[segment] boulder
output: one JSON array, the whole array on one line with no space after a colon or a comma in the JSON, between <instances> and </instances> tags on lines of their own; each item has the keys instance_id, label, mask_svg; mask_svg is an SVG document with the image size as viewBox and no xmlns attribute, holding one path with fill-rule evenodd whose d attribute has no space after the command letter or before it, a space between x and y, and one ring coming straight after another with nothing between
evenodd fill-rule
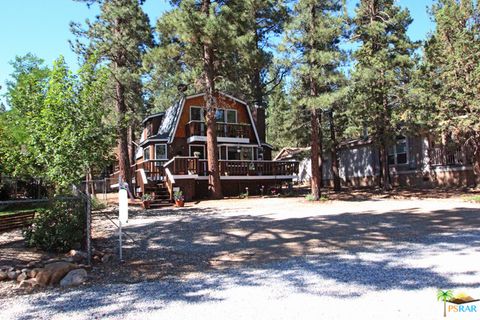
<instances>
[{"instance_id":1,"label":"boulder","mask_svg":"<svg viewBox=\"0 0 480 320\"><path fill-rule=\"evenodd\" d=\"M86 252L81 251L77 250L70 250L70 252L66 255L71 258L72 258L74 262L81 262L87 259L88 256Z\"/></svg>"},{"instance_id":2,"label":"boulder","mask_svg":"<svg viewBox=\"0 0 480 320\"><path fill-rule=\"evenodd\" d=\"M18 275L17 279L16 277L17 282L20 282L27 279L27 273L25 272L23 272L19 275Z\"/></svg>"},{"instance_id":3,"label":"boulder","mask_svg":"<svg viewBox=\"0 0 480 320\"><path fill-rule=\"evenodd\" d=\"M45 267L39 270L35 277L36 281L42 286L53 285L58 284L63 277L70 271L77 268L77 265L62 261L60 262L56 262L45 265Z\"/></svg>"},{"instance_id":4,"label":"boulder","mask_svg":"<svg viewBox=\"0 0 480 320\"><path fill-rule=\"evenodd\" d=\"M60 282L60 286L64 287L71 286L76 286L81 284L87 280L87 271L84 269L77 269L70 271Z\"/></svg>"},{"instance_id":5,"label":"boulder","mask_svg":"<svg viewBox=\"0 0 480 320\"><path fill-rule=\"evenodd\" d=\"M19 273L18 275L16 271L10 271L7 273L8 279L13 280L14 280L18 277Z\"/></svg>"},{"instance_id":6,"label":"boulder","mask_svg":"<svg viewBox=\"0 0 480 320\"><path fill-rule=\"evenodd\" d=\"M35 277L41 269L39 268L35 268L31 270L30 269L27 273L27 276L30 278L35 278Z\"/></svg>"},{"instance_id":7,"label":"boulder","mask_svg":"<svg viewBox=\"0 0 480 320\"><path fill-rule=\"evenodd\" d=\"M27 280L22 280L19 285L19 288L36 288L40 287L40 284L37 283L35 279L29 279Z\"/></svg>"},{"instance_id":8,"label":"boulder","mask_svg":"<svg viewBox=\"0 0 480 320\"><path fill-rule=\"evenodd\" d=\"M7 272L1 271L0 272L0 281L8 280L8 276Z\"/></svg>"}]
</instances>

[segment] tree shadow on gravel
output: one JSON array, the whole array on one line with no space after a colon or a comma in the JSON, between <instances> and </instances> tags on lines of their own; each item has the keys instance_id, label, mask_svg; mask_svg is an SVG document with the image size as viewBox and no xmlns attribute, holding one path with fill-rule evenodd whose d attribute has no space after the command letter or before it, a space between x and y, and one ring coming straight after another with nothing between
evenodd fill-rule
<instances>
[{"instance_id":1,"label":"tree shadow on gravel","mask_svg":"<svg viewBox=\"0 0 480 320\"><path fill-rule=\"evenodd\" d=\"M126 242L123 264L99 265L98 282L104 280L105 285L67 291L55 291L47 297L36 298L32 303L37 313L44 308L57 312L64 310L87 312L99 318L118 315L142 307L142 311L162 309L170 302L202 303L208 301L221 301L222 298L211 292L226 290L232 286L267 286L276 279L296 292L343 298L362 296L365 292L391 289L410 290L433 288L479 287L480 281L458 282L455 277L465 275L478 279L478 270L452 270L448 276L426 266L408 264L408 260L423 254L440 254L446 251L469 250L470 254L480 254L480 211L473 208L456 208L452 210L439 210L426 213L414 208L377 214L373 212L349 213L302 218L274 219L264 216L241 215L228 217L215 215L216 208L193 208L180 215L166 219L158 218L140 225L133 225L125 228L137 242ZM116 245L116 236L98 240L106 246ZM201 274L197 277L189 278L197 272ZM115 308L106 308L115 303Z\"/></svg>"}]
</instances>

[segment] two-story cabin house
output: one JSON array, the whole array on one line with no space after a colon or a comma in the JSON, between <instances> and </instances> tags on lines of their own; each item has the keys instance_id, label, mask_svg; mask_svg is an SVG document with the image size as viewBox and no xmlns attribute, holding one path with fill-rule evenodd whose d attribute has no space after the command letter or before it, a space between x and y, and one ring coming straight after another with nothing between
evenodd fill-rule
<instances>
[{"instance_id":1,"label":"two-story cabin house","mask_svg":"<svg viewBox=\"0 0 480 320\"><path fill-rule=\"evenodd\" d=\"M132 168L136 195L151 193L157 198L163 198L167 201L171 199L173 191L179 189L183 191L187 201L208 196L208 172L206 149L206 126L204 118L205 106L204 93L182 98L164 112L146 117L143 121L143 130L136 155L136 161ZM230 95L219 93L216 98L218 107L216 112L219 165L223 192L227 197L244 193L255 194L266 192L273 186L292 181L298 171L298 163L290 161L271 161L271 146L265 142L265 114L262 108L250 109L246 103Z\"/></svg>"}]
</instances>

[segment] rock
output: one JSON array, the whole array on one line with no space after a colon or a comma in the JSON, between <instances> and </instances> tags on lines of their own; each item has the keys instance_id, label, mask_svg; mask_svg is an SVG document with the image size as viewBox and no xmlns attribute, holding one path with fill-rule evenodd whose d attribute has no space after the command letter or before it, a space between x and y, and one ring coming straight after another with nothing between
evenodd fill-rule
<instances>
[{"instance_id":1,"label":"rock","mask_svg":"<svg viewBox=\"0 0 480 320\"><path fill-rule=\"evenodd\" d=\"M38 262L34 261L32 261L27 264L27 268L32 268L37 267Z\"/></svg>"},{"instance_id":2,"label":"rock","mask_svg":"<svg viewBox=\"0 0 480 320\"><path fill-rule=\"evenodd\" d=\"M37 288L41 286L39 285L35 279L27 279L29 280L24 280L20 282L19 287L20 288Z\"/></svg>"},{"instance_id":3,"label":"rock","mask_svg":"<svg viewBox=\"0 0 480 320\"><path fill-rule=\"evenodd\" d=\"M73 259L73 262L82 262L82 261L87 259L88 255L87 253L82 251L76 250L70 250L70 251L67 255Z\"/></svg>"},{"instance_id":4,"label":"rock","mask_svg":"<svg viewBox=\"0 0 480 320\"><path fill-rule=\"evenodd\" d=\"M87 271L84 269L77 269L70 271L60 282L60 286L64 287L69 286L74 286L79 285L86 281L87 277Z\"/></svg>"},{"instance_id":5,"label":"rock","mask_svg":"<svg viewBox=\"0 0 480 320\"><path fill-rule=\"evenodd\" d=\"M60 262L56 262L45 265L45 267L39 270L35 277L36 281L41 285L45 286L58 284L63 277L70 271L78 267L74 264L62 261Z\"/></svg>"},{"instance_id":6,"label":"rock","mask_svg":"<svg viewBox=\"0 0 480 320\"><path fill-rule=\"evenodd\" d=\"M27 273L27 276L30 278L35 278L35 277L41 269L39 268L35 268L31 270L30 269Z\"/></svg>"},{"instance_id":7,"label":"rock","mask_svg":"<svg viewBox=\"0 0 480 320\"><path fill-rule=\"evenodd\" d=\"M7 272L1 271L0 272L0 281L3 281L8 279L9 278Z\"/></svg>"},{"instance_id":8,"label":"rock","mask_svg":"<svg viewBox=\"0 0 480 320\"><path fill-rule=\"evenodd\" d=\"M65 257L67 258L63 258L62 261L68 262L70 263L74 263L75 261L76 260L72 257Z\"/></svg>"},{"instance_id":9,"label":"rock","mask_svg":"<svg viewBox=\"0 0 480 320\"><path fill-rule=\"evenodd\" d=\"M19 275L18 275L17 279L16 277L17 282L20 282L27 279L27 273L23 272Z\"/></svg>"},{"instance_id":10,"label":"rock","mask_svg":"<svg viewBox=\"0 0 480 320\"><path fill-rule=\"evenodd\" d=\"M8 279L13 280L15 280L18 276L19 275L15 272L17 271L10 271L7 273Z\"/></svg>"},{"instance_id":11,"label":"rock","mask_svg":"<svg viewBox=\"0 0 480 320\"><path fill-rule=\"evenodd\" d=\"M114 256L111 254L108 253L104 255L101 259L102 263L108 263L112 261L113 261Z\"/></svg>"},{"instance_id":12,"label":"rock","mask_svg":"<svg viewBox=\"0 0 480 320\"><path fill-rule=\"evenodd\" d=\"M21 270L22 273L26 273L30 270L28 268L24 268Z\"/></svg>"},{"instance_id":13,"label":"rock","mask_svg":"<svg viewBox=\"0 0 480 320\"><path fill-rule=\"evenodd\" d=\"M88 270L86 271L91 270L92 266L90 265L83 264L79 264L78 267L79 268L85 269Z\"/></svg>"}]
</instances>

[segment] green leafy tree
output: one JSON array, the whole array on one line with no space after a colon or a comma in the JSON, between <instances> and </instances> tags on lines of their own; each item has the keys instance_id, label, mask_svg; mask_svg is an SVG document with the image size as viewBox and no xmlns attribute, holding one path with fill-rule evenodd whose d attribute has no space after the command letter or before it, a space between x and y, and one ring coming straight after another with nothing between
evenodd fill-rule
<instances>
[{"instance_id":1,"label":"green leafy tree","mask_svg":"<svg viewBox=\"0 0 480 320\"><path fill-rule=\"evenodd\" d=\"M112 83L110 96L114 97L114 101L117 119L116 124L117 144L120 176L124 181L131 182L130 164L134 154L132 145L134 126L139 121L135 121L143 107L141 83L142 67L142 57L153 40L148 17L141 8L142 0L77 0L89 4L98 4L101 11L94 21L86 20L86 28L77 23L71 23L71 30L78 37L74 46L75 50L87 60L92 55L98 56L98 61L106 63L110 72L110 78ZM81 41L87 39L87 44Z\"/></svg>"},{"instance_id":2,"label":"green leafy tree","mask_svg":"<svg viewBox=\"0 0 480 320\"><path fill-rule=\"evenodd\" d=\"M410 83L415 64L413 55L417 45L408 38L406 31L412 20L408 10L395 5L394 0L362 0L357 7L354 19L354 27L352 39L358 41L360 46L353 54L355 61L355 66L351 77L353 89L354 108L353 116L360 118L370 134L378 144L380 150L382 186L385 191L390 188L388 162L387 158L388 150L400 128L404 123L404 114L409 96Z\"/></svg>"},{"instance_id":3,"label":"green leafy tree","mask_svg":"<svg viewBox=\"0 0 480 320\"><path fill-rule=\"evenodd\" d=\"M432 6L432 13L436 27L433 33L426 42L423 75L428 81L423 82L427 97L424 105L427 110L434 110L429 118L431 127L435 129L439 135L447 135L455 141L469 145L473 151L472 160L477 180L477 184L480 183L480 124L478 120L480 112L480 89L478 85L480 81L480 44L478 40L480 36L480 5L478 1L472 1L439 0Z\"/></svg>"},{"instance_id":4,"label":"green leafy tree","mask_svg":"<svg viewBox=\"0 0 480 320\"><path fill-rule=\"evenodd\" d=\"M299 103L310 110L312 181L311 180L312 196L314 200L319 200L321 195L320 189L322 182L322 136L322 116L323 112L332 108L339 99L342 92L340 88L344 80L339 68L346 55L339 48L340 39L344 33L345 21L341 14L342 2L333 0L326 1L306 0L300 0L295 4L292 21L287 28L286 46L291 54L294 81L302 85L297 91Z\"/></svg>"},{"instance_id":5,"label":"green leafy tree","mask_svg":"<svg viewBox=\"0 0 480 320\"><path fill-rule=\"evenodd\" d=\"M19 56L11 63L13 71L7 83L7 88L6 97L10 110L1 115L4 123L2 135L0 142L0 158L2 162L2 169L4 173L16 177L34 177L41 178L44 168L39 159L35 145L36 142L31 133L36 124L33 120L40 112L43 107L45 96L45 88L47 83L50 70L44 65L44 61L40 59L32 54L28 54L24 56Z\"/></svg>"},{"instance_id":6,"label":"green leafy tree","mask_svg":"<svg viewBox=\"0 0 480 320\"><path fill-rule=\"evenodd\" d=\"M437 300L445 302L444 303L444 317L446 317L446 302L451 299L453 298L453 292L452 290L448 290L444 291L439 289L437 292Z\"/></svg>"}]
</instances>

